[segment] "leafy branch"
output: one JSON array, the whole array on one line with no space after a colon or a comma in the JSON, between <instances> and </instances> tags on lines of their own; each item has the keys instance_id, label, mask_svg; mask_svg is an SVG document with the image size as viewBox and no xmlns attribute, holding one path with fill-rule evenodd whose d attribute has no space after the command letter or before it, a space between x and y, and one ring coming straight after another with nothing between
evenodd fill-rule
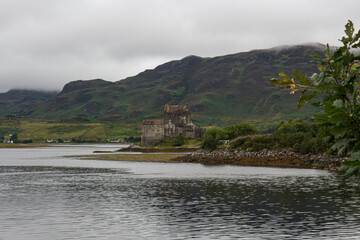
<instances>
[{"instance_id":1,"label":"leafy branch","mask_svg":"<svg viewBox=\"0 0 360 240\"><path fill-rule=\"evenodd\" d=\"M279 74L280 78L273 78L269 80L272 84L290 89L290 95L298 91L301 93L298 103L298 109L309 103L322 109L322 112L313 116L316 122L321 126L326 127L329 137L334 139L333 149L337 150L339 154L353 153L351 159L356 159L360 154L355 154L355 152L360 151L360 50L360 30L356 33L353 23L349 20L345 27L345 35L340 40L343 46L336 48L330 48L328 43L325 52L325 57L318 55L312 55L311 57L319 62L318 65L319 73L314 73L310 78L300 71L299 72L293 71L292 77L282 72Z\"/></svg>"}]
</instances>

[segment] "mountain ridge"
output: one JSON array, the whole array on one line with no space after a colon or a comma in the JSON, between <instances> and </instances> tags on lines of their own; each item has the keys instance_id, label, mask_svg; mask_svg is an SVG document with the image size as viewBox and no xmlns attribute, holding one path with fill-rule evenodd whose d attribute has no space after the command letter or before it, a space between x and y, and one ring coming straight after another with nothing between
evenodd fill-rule
<instances>
[{"instance_id":1,"label":"mountain ridge","mask_svg":"<svg viewBox=\"0 0 360 240\"><path fill-rule=\"evenodd\" d=\"M307 74L311 74L317 71L317 65L309 55L314 54L323 55L324 44L315 46L309 45L300 45L270 48L207 58L191 55L178 60L169 61L154 68L115 82L106 81L101 79L73 81L65 85L63 89L57 96L40 103L26 115L37 118L53 119L70 118L82 113L95 120L116 120L130 122L139 122L145 118L156 118L160 116L164 104L188 104L193 114L194 122L202 126L231 124L240 121L245 121L262 125L291 117L308 117L316 110L306 107L301 112L297 112L296 107L297 96L289 95L288 91L273 86L267 81L273 77L277 77L280 71L290 73L294 70L300 70Z\"/></svg>"},{"instance_id":2,"label":"mountain ridge","mask_svg":"<svg viewBox=\"0 0 360 240\"><path fill-rule=\"evenodd\" d=\"M12 89L4 93L0 93L0 115L14 114L15 115L25 115L31 109L41 103L56 96L58 93L58 91L42 91L38 90L20 89Z\"/></svg>"}]
</instances>

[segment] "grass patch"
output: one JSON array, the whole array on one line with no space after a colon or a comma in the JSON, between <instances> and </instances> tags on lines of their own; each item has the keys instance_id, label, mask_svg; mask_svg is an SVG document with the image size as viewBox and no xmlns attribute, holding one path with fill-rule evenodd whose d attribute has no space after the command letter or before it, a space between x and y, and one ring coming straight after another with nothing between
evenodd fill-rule
<instances>
[{"instance_id":1,"label":"grass patch","mask_svg":"<svg viewBox=\"0 0 360 240\"><path fill-rule=\"evenodd\" d=\"M117 122L108 122L103 124L104 126L106 137L110 139L111 138L123 138L133 136L133 137L140 136L141 134L141 129L140 124L132 124Z\"/></svg>"},{"instance_id":2,"label":"grass patch","mask_svg":"<svg viewBox=\"0 0 360 240\"><path fill-rule=\"evenodd\" d=\"M85 130L87 127L85 125L69 124L64 124L62 125L56 125L48 128L48 132L51 133L57 133L61 134L64 133L68 133Z\"/></svg>"},{"instance_id":3,"label":"grass patch","mask_svg":"<svg viewBox=\"0 0 360 240\"><path fill-rule=\"evenodd\" d=\"M177 139L175 138L168 138L162 140L154 146L157 148L171 148L175 147L188 148L193 148L200 147L201 145L202 140L200 139L184 139L184 141L182 145L177 144Z\"/></svg>"},{"instance_id":4,"label":"grass patch","mask_svg":"<svg viewBox=\"0 0 360 240\"><path fill-rule=\"evenodd\" d=\"M15 118L17 119L10 120L0 117L0 138L6 136L9 134L18 134L18 141L31 140L35 143L43 142L47 139L68 139L70 140L75 139L87 142L105 142L109 139L120 139L140 136L141 129L140 128L140 124L132 124L117 122L64 122L50 121L20 117Z\"/></svg>"},{"instance_id":5,"label":"grass patch","mask_svg":"<svg viewBox=\"0 0 360 240\"><path fill-rule=\"evenodd\" d=\"M0 127L0 137L5 135L12 134L18 134L22 131L20 129L16 128L4 127Z\"/></svg>"}]
</instances>

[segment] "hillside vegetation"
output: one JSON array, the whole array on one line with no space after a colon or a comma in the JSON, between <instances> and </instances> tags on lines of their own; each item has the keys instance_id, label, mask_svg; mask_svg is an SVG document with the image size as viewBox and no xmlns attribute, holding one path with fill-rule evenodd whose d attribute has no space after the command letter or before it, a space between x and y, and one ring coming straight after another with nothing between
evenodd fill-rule
<instances>
[{"instance_id":1,"label":"hillside vegetation","mask_svg":"<svg viewBox=\"0 0 360 240\"><path fill-rule=\"evenodd\" d=\"M183 59L169 62L159 66L152 70L147 70L135 76L116 82L110 82L99 79L86 81L75 81L65 85L62 91L55 97L38 105L26 115L37 118L50 119L71 118L79 114L83 114L92 119L103 121L113 120L139 124L143 118L159 118L162 114L164 104L188 104L193 114L194 123L204 127L213 125L224 126L244 121L256 125L262 130L270 128L282 119L311 116L315 111L310 105L300 111L296 111L297 96L291 95L286 90L277 88L269 83L268 79L276 77L280 71L291 73L295 68L309 74L317 70L315 64L308 55L316 54L323 55L323 45L305 46L301 45L288 47L259 50L211 58L203 58L195 56L190 56Z\"/></svg>"},{"instance_id":2,"label":"hillside vegetation","mask_svg":"<svg viewBox=\"0 0 360 240\"><path fill-rule=\"evenodd\" d=\"M135 124L127 124L116 122L107 122L103 123L97 122L70 122L49 121L19 117L2 117L0 120L0 137L5 137L11 134L16 134L19 142L27 142L31 140L33 142L43 142L49 139L60 139L64 140L67 139L71 141L82 142L105 142L111 139L122 139L136 136L140 136L140 128Z\"/></svg>"},{"instance_id":3,"label":"hillside vegetation","mask_svg":"<svg viewBox=\"0 0 360 240\"><path fill-rule=\"evenodd\" d=\"M0 116L3 115L12 114L23 115L27 113L31 109L43 102L52 98L56 96L59 93L55 91L46 91L24 90L17 89L15 90L11 90L5 93L0 93Z\"/></svg>"}]
</instances>

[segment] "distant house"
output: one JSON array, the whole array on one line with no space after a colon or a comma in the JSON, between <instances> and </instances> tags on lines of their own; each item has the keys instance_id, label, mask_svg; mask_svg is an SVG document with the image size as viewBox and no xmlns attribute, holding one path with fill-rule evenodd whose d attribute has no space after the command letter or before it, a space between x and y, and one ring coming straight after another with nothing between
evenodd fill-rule
<instances>
[{"instance_id":1,"label":"distant house","mask_svg":"<svg viewBox=\"0 0 360 240\"><path fill-rule=\"evenodd\" d=\"M47 139L46 142L49 143L53 143L55 141L52 139Z\"/></svg>"},{"instance_id":2,"label":"distant house","mask_svg":"<svg viewBox=\"0 0 360 240\"><path fill-rule=\"evenodd\" d=\"M119 139L110 139L109 142L112 143L118 143L123 142Z\"/></svg>"},{"instance_id":3,"label":"distant house","mask_svg":"<svg viewBox=\"0 0 360 240\"><path fill-rule=\"evenodd\" d=\"M70 143L70 140L66 139L62 141L65 143Z\"/></svg>"},{"instance_id":4,"label":"distant house","mask_svg":"<svg viewBox=\"0 0 360 240\"><path fill-rule=\"evenodd\" d=\"M12 138L13 134L8 134L8 136L4 136L4 140L3 143L9 143L7 144L12 143L13 143L13 142Z\"/></svg>"}]
</instances>

